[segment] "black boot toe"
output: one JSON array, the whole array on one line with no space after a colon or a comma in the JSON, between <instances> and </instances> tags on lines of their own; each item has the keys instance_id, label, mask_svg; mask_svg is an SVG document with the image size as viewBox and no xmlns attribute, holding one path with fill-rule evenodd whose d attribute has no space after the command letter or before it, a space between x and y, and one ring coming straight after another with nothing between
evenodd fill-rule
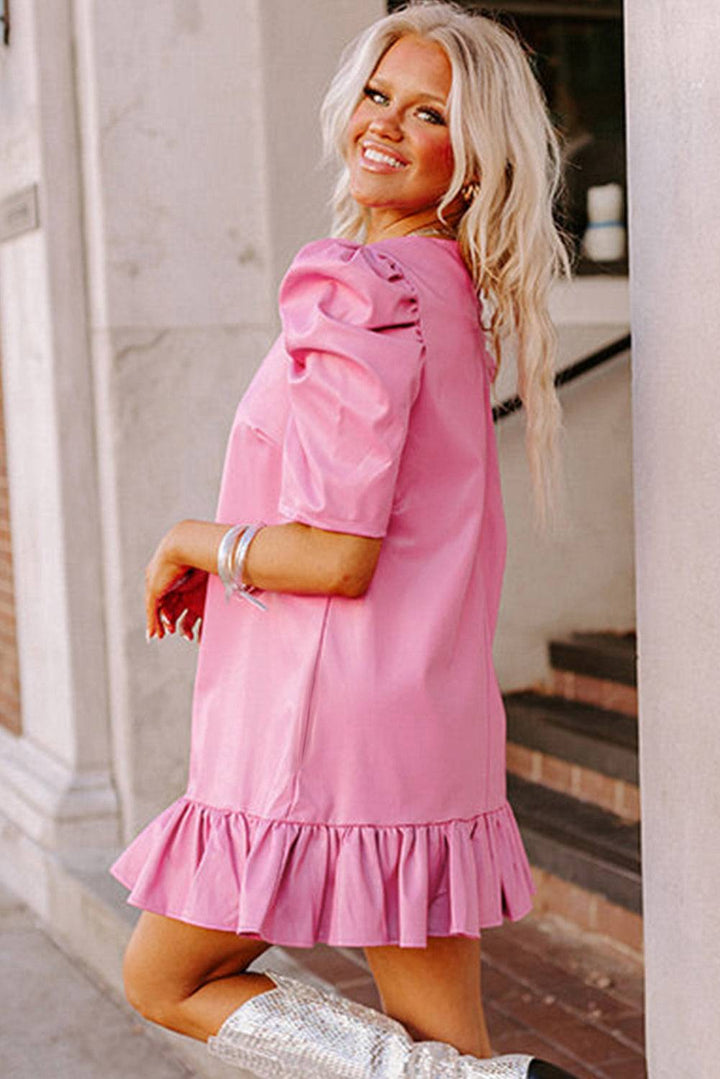
<instances>
[{"instance_id":1,"label":"black boot toe","mask_svg":"<svg viewBox=\"0 0 720 1079\"><path fill-rule=\"evenodd\" d=\"M537 1058L533 1058L529 1066L527 1074L527 1079L576 1079L572 1075L563 1069L557 1066Z\"/></svg>"}]
</instances>

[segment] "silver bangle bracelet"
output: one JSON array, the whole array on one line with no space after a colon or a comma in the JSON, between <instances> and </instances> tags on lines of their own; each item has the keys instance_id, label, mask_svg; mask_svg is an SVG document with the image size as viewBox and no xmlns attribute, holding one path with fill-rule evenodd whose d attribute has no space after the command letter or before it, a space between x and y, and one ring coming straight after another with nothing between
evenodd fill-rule
<instances>
[{"instance_id":1,"label":"silver bangle bracelet","mask_svg":"<svg viewBox=\"0 0 720 1079\"><path fill-rule=\"evenodd\" d=\"M243 583L242 579L246 557L249 547L257 532L267 525L261 521L245 528L239 541L234 549L230 566L234 590L238 594L263 610L267 610L267 606L252 594L255 590L254 586Z\"/></svg>"},{"instance_id":2,"label":"silver bangle bracelet","mask_svg":"<svg viewBox=\"0 0 720 1079\"><path fill-rule=\"evenodd\" d=\"M245 529L246 525L237 525L227 529L220 542L217 554L217 572L225 590L226 601L229 599L234 589L234 581L232 573L232 559L236 543L239 535Z\"/></svg>"}]
</instances>

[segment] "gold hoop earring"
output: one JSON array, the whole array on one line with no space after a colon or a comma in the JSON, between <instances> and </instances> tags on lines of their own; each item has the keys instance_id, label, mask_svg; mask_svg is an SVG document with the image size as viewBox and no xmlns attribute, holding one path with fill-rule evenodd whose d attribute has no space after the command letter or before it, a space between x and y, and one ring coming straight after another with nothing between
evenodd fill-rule
<instances>
[{"instance_id":1,"label":"gold hoop earring","mask_svg":"<svg viewBox=\"0 0 720 1079\"><path fill-rule=\"evenodd\" d=\"M460 190L464 201L467 203L471 203L477 195L480 189L480 183L474 180L469 182Z\"/></svg>"}]
</instances>

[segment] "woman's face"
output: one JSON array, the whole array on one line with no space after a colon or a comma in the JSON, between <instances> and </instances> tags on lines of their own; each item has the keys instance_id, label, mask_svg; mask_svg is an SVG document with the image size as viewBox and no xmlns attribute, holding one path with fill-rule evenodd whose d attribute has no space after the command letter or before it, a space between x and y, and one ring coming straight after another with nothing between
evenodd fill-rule
<instances>
[{"instance_id":1,"label":"woman's face","mask_svg":"<svg viewBox=\"0 0 720 1079\"><path fill-rule=\"evenodd\" d=\"M370 209L369 241L388 235L401 235L436 221L435 208L449 187L454 165L448 122L447 102L452 80L452 70L446 53L439 44L408 34L395 42L382 57L368 81L349 122L346 153L350 176L350 193L359 204Z\"/></svg>"}]
</instances>

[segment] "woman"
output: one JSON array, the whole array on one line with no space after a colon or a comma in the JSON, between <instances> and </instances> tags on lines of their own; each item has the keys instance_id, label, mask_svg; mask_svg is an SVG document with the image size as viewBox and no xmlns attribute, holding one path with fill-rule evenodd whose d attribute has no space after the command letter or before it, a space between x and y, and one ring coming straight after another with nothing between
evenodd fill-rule
<instances>
[{"instance_id":1,"label":"woman","mask_svg":"<svg viewBox=\"0 0 720 1079\"><path fill-rule=\"evenodd\" d=\"M128 998L148 1019L202 1040L223 1058L265 1076L561 1075L524 1055L486 1060L491 1054L480 998L480 930L529 912L533 888L525 853L505 794L504 712L490 656L506 544L489 394L496 366L485 343L517 329L521 393L528 408L528 443L540 508L545 506L558 406L551 386L554 342L545 304L553 268L568 264L551 216L558 171L557 143L521 47L500 26L445 3L420 3L378 21L347 49L322 109L326 138L341 153L342 171L335 196L335 237L309 243L295 258L279 290L283 330L240 402L228 446L216 522L182 521L163 538L146 571L148 636L203 628L194 698L191 764L187 794L149 824L112 867L143 912L127 950L124 972ZM281 975L246 972L270 943L311 947L316 941L364 947L387 1014L337 999Z\"/></svg>"}]
</instances>

